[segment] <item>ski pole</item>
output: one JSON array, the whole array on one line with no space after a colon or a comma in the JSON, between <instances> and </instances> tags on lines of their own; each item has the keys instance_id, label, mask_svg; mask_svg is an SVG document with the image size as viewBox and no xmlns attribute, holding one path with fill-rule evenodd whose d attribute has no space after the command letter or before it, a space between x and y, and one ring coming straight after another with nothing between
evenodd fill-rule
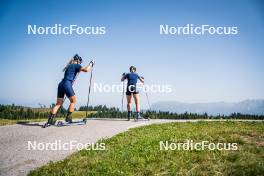
<instances>
[{"instance_id":1,"label":"ski pole","mask_svg":"<svg viewBox=\"0 0 264 176\"><path fill-rule=\"evenodd\" d=\"M149 107L149 111L151 111L151 108L148 94L146 90L145 86L144 84L144 89L147 100L148 105Z\"/></svg>"},{"instance_id":2,"label":"ski pole","mask_svg":"<svg viewBox=\"0 0 264 176\"><path fill-rule=\"evenodd\" d=\"M125 81L123 81L123 86L122 99L122 112L124 111L124 107L123 109L124 105L124 99L125 85Z\"/></svg>"},{"instance_id":3,"label":"ski pole","mask_svg":"<svg viewBox=\"0 0 264 176\"><path fill-rule=\"evenodd\" d=\"M148 110L150 114L148 117L148 120L150 120L151 112L151 107L148 94L145 86L144 85L144 89L147 101L149 108L149 110Z\"/></svg>"},{"instance_id":4,"label":"ski pole","mask_svg":"<svg viewBox=\"0 0 264 176\"><path fill-rule=\"evenodd\" d=\"M86 110L86 119L88 116L88 112L90 97L91 88L93 73L93 68L91 71L89 83L88 97L87 101Z\"/></svg>"}]
</instances>

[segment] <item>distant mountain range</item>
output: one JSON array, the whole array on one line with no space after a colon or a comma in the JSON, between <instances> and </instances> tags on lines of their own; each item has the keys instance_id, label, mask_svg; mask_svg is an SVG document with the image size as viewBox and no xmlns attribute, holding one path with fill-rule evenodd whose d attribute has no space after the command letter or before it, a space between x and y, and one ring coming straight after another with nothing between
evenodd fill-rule
<instances>
[{"instance_id":1,"label":"distant mountain range","mask_svg":"<svg viewBox=\"0 0 264 176\"><path fill-rule=\"evenodd\" d=\"M206 112L210 115L228 115L235 112L238 113L256 115L264 115L264 100L246 100L241 102L233 103L222 102L202 103L185 103L174 101L163 101L152 104L151 108L152 110L161 111L166 111L178 113L183 113L188 112L201 114Z\"/></svg>"}]
</instances>

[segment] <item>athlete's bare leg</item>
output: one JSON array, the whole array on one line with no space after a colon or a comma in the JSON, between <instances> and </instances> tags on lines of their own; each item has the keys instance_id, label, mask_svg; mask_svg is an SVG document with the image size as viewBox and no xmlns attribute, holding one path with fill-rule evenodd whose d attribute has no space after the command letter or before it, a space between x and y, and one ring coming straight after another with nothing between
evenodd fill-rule
<instances>
[{"instance_id":1,"label":"athlete's bare leg","mask_svg":"<svg viewBox=\"0 0 264 176\"><path fill-rule=\"evenodd\" d=\"M132 96L131 95L127 95L127 111L131 111L131 106Z\"/></svg>"},{"instance_id":2,"label":"athlete's bare leg","mask_svg":"<svg viewBox=\"0 0 264 176\"><path fill-rule=\"evenodd\" d=\"M76 102L76 96L74 96L76 95L72 96L69 98L70 102L69 109L68 107L68 112L72 112L71 113L74 111Z\"/></svg>"},{"instance_id":3,"label":"athlete's bare leg","mask_svg":"<svg viewBox=\"0 0 264 176\"><path fill-rule=\"evenodd\" d=\"M136 106L136 112L140 112L140 105L139 94L133 94L133 96Z\"/></svg>"},{"instance_id":4,"label":"athlete's bare leg","mask_svg":"<svg viewBox=\"0 0 264 176\"><path fill-rule=\"evenodd\" d=\"M56 104L53 108L51 112L51 114L55 114L53 115L57 114L57 112L62 105L64 100L64 98L57 98L57 100Z\"/></svg>"}]
</instances>

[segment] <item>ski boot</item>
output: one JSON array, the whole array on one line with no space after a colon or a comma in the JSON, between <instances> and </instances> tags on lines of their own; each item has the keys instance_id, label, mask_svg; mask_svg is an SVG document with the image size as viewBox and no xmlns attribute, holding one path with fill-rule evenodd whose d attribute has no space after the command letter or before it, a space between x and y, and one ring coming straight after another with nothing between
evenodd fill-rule
<instances>
[{"instance_id":1,"label":"ski boot","mask_svg":"<svg viewBox=\"0 0 264 176\"><path fill-rule=\"evenodd\" d=\"M132 111L128 111L128 116L127 114L128 120L129 122L132 114Z\"/></svg>"},{"instance_id":2,"label":"ski boot","mask_svg":"<svg viewBox=\"0 0 264 176\"><path fill-rule=\"evenodd\" d=\"M140 112L137 112L136 118L135 121L137 121L143 119L140 114Z\"/></svg>"},{"instance_id":3,"label":"ski boot","mask_svg":"<svg viewBox=\"0 0 264 176\"><path fill-rule=\"evenodd\" d=\"M65 122L70 123L72 123L72 119L71 114L73 113L68 111L67 116L66 114Z\"/></svg>"},{"instance_id":4,"label":"ski boot","mask_svg":"<svg viewBox=\"0 0 264 176\"><path fill-rule=\"evenodd\" d=\"M42 127L43 128L50 127L48 126L55 125L56 121L55 115L54 114L50 114L48 120L49 121L45 123Z\"/></svg>"},{"instance_id":5,"label":"ski boot","mask_svg":"<svg viewBox=\"0 0 264 176\"><path fill-rule=\"evenodd\" d=\"M87 122L87 118L84 118L83 121L85 125Z\"/></svg>"},{"instance_id":6,"label":"ski boot","mask_svg":"<svg viewBox=\"0 0 264 176\"><path fill-rule=\"evenodd\" d=\"M65 122L70 123L72 123L72 118L69 116L68 115L65 119Z\"/></svg>"}]
</instances>

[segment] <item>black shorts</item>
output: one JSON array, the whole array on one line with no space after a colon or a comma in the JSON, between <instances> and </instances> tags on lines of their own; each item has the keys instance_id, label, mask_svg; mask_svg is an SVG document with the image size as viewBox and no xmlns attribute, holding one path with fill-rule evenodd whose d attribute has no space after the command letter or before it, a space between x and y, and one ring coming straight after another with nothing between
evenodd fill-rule
<instances>
[{"instance_id":1,"label":"black shorts","mask_svg":"<svg viewBox=\"0 0 264 176\"><path fill-rule=\"evenodd\" d=\"M137 89L136 85L129 85L127 86L126 95L136 94L140 93L137 91Z\"/></svg>"}]
</instances>

